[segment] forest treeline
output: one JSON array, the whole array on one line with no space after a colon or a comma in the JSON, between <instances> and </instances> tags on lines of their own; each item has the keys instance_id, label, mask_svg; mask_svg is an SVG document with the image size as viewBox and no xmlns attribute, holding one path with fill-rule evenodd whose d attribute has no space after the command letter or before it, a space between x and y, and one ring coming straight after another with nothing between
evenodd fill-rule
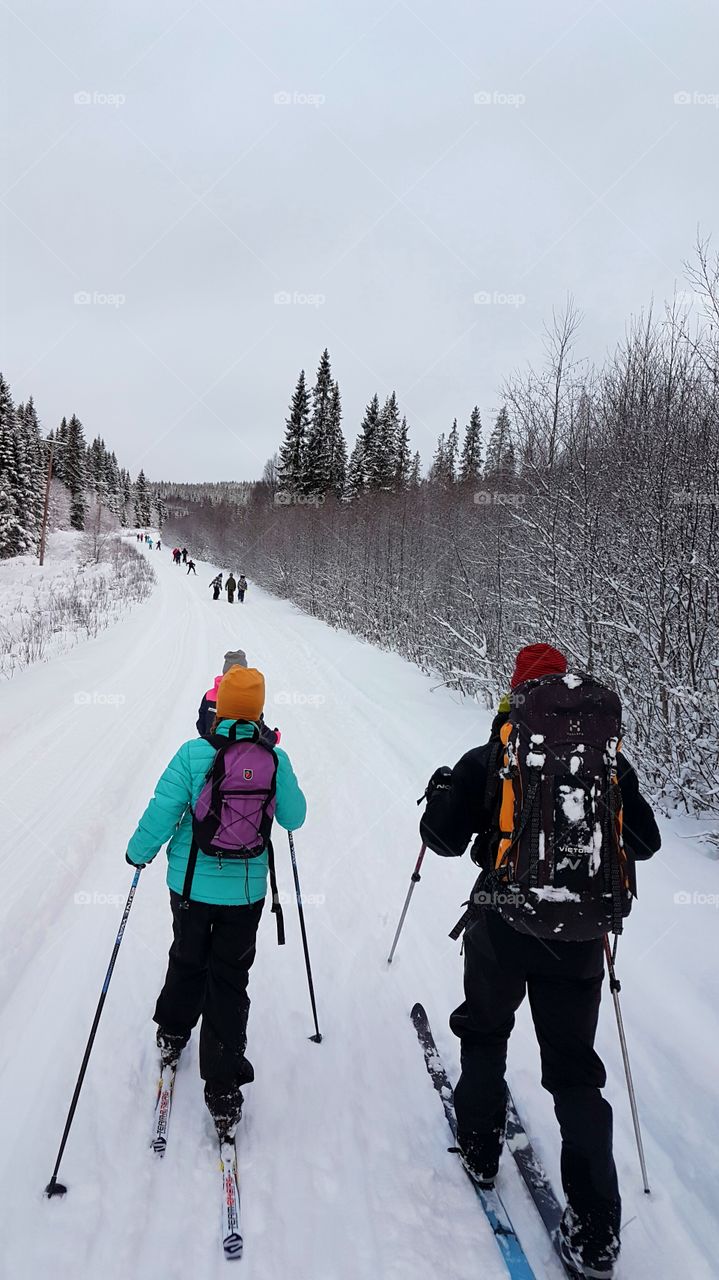
<instances>
[{"instance_id":1,"label":"forest treeline","mask_svg":"<svg viewBox=\"0 0 719 1280\"><path fill-rule=\"evenodd\" d=\"M598 367L573 357L580 318L571 303L547 328L545 363L509 380L483 458L478 411L471 415L461 441L456 423L440 440L426 478L408 448L408 433L395 396L371 399L350 457L340 427L341 397L325 351L311 392L302 374L292 396L281 449L240 503L205 502L199 488L172 521L173 535L213 562L242 572L321 619L406 656L448 684L492 704L506 687L517 648L540 638L565 649L574 667L595 672L615 685L623 699L630 752L667 807L678 804L693 812L717 812L719 792L719 264L702 244L689 276L703 312L698 319L677 299L661 313L635 319L614 352Z\"/></svg>"},{"instance_id":2,"label":"forest treeline","mask_svg":"<svg viewBox=\"0 0 719 1280\"><path fill-rule=\"evenodd\" d=\"M76 414L63 418L57 428L44 432L32 397L16 405L8 382L0 372L0 559L38 550L47 479L49 447L53 444L52 474L54 497L51 515L54 523L80 531L108 523L126 527L136 524L162 527L165 514L163 498L141 470L133 483L127 469L119 465L115 450L109 451L101 435L87 442L83 425Z\"/></svg>"}]
</instances>

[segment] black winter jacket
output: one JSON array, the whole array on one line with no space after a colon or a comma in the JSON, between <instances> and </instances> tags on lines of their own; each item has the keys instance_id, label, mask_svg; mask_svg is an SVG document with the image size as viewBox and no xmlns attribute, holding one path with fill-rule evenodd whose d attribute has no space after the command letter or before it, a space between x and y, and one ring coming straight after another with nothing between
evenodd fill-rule
<instances>
[{"instance_id":1,"label":"black winter jacket","mask_svg":"<svg viewBox=\"0 0 719 1280\"><path fill-rule=\"evenodd\" d=\"M489 742L467 752L452 769L451 787L435 790L429 800L420 823L420 831L423 841L435 852L443 856L462 856L472 836L476 837L472 853L473 858L483 870L488 870L487 842L494 818L494 796L488 772L491 760L496 754L500 730L507 717L503 712L494 718ZM621 751L618 755L618 779L622 795L624 843L628 854L632 887L636 894L634 861L649 859L661 847L661 838L651 807L640 793L636 773Z\"/></svg>"}]
</instances>

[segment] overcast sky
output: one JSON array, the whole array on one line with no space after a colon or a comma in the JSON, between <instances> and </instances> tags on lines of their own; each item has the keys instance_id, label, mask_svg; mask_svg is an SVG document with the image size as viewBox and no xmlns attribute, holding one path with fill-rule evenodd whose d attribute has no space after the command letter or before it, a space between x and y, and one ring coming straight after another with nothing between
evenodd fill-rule
<instances>
[{"instance_id":1,"label":"overcast sky","mask_svg":"<svg viewBox=\"0 0 719 1280\"><path fill-rule=\"evenodd\" d=\"M719 233L719 18L715 2L536 0L409 0L255 0L116 0L3 0L0 11L6 134L0 175L3 259L0 364L18 400L33 394L45 428L75 410L90 436L100 432L134 473L142 465L154 479L253 478L280 440L289 397L301 366L312 376L326 344L343 392L345 433L353 441L367 398L396 389L425 462L437 435L479 403L486 426L500 404L502 378L541 355L542 324L571 291L585 315L580 352L598 359L621 337L629 314L683 286L682 263L691 253L697 230Z\"/></svg>"}]
</instances>

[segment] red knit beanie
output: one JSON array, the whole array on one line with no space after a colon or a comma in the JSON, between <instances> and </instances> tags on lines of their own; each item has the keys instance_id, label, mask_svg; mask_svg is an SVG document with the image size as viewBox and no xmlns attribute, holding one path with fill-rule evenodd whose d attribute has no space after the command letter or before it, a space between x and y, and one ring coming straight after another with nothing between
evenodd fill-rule
<instances>
[{"instance_id":1,"label":"red knit beanie","mask_svg":"<svg viewBox=\"0 0 719 1280\"><path fill-rule=\"evenodd\" d=\"M516 659L514 672L511 679L511 689L515 688L526 680L552 674L564 674L567 670L567 661L564 655L551 645L541 643L524 647L519 652Z\"/></svg>"}]
</instances>

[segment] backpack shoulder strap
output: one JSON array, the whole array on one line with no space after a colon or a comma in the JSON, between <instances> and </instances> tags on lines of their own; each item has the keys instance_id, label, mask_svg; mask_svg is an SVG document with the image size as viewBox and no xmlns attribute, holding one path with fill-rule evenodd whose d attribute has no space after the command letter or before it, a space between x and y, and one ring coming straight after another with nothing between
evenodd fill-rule
<instances>
[{"instance_id":1,"label":"backpack shoulder strap","mask_svg":"<svg viewBox=\"0 0 719 1280\"><path fill-rule=\"evenodd\" d=\"M285 945L285 934L283 913L278 891L273 846L270 838L267 845L268 857L268 867L272 900L272 913L276 917L277 937L278 945Z\"/></svg>"}]
</instances>

